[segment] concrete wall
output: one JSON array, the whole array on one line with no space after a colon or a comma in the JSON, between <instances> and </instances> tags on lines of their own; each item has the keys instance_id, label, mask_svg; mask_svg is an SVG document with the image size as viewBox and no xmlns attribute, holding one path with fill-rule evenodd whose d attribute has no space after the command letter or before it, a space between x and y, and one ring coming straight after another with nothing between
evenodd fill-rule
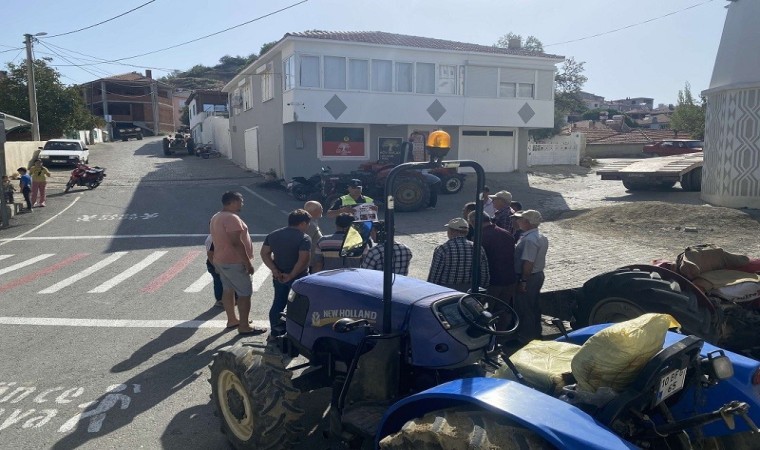
<instances>
[{"instance_id":1,"label":"concrete wall","mask_svg":"<svg viewBox=\"0 0 760 450\"><path fill-rule=\"evenodd\" d=\"M16 174L16 169L20 167L27 167L31 166L32 162L38 154L38 147L43 146L46 141L33 142L35 141L21 141L17 142L5 142L5 153L6 175Z\"/></svg>"}]
</instances>

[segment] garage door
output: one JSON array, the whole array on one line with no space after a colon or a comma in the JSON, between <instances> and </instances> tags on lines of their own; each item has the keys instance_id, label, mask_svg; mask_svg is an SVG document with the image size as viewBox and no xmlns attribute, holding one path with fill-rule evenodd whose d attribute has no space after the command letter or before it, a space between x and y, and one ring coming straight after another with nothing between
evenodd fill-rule
<instances>
[{"instance_id":1,"label":"garage door","mask_svg":"<svg viewBox=\"0 0 760 450\"><path fill-rule=\"evenodd\" d=\"M487 172L511 172L515 170L515 143L514 130L501 130L482 128L463 128L459 148L459 158L464 159L471 159L481 164Z\"/></svg>"}]
</instances>

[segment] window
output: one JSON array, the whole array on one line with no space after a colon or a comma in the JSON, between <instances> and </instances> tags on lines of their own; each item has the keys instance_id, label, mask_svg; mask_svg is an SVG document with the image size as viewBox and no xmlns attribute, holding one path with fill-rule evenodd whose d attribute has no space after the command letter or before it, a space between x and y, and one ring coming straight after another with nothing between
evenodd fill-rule
<instances>
[{"instance_id":1,"label":"window","mask_svg":"<svg viewBox=\"0 0 760 450\"><path fill-rule=\"evenodd\" d=\"M295 56L291 55L283 61L283 90L286 91L295 88Z\"/></svg>"},{"instance_id":2,"label":"window","mask_svg":"<svg viewBox=\"0 0 760 450\"><path fill-rule=\"evenodd\" d=\"M435 64L427 63L416 63L416 92L426 94L435 94Z\"/></svg>"},{"instance_id":3,"label":"window","mask_svg":"<svg viewBox=\"0 0 760 450\"><path fill-rule=\"evenodd\" d=\"M242 88L242 92L241 93L243 105L243 110L248 110L252 108L253 98L252 100L251 83L246 82Z\"/></svg>"},{"instance_id":4,"label":"window","mask_svg":"<svg viewBox=\"0 0 760 450\"><path fill-rule=\"evenodd\" d=\"M319 159L368 159L368 148L364 145L368 140L368 130L364 127L339 127L326 126L321 127L320 148Z\"/></svg>"},{"instance_id":5,"label":"window","mask_svg":"<svg viewBox=\"0 0 760 450\"><path fill-rule=\"evenodd\" d=\"M506 98L515 98L517 94L517 87L516 83L505 82L501 82L499 88L499 97Z\"/></svg>"},{"instance_id":6,"label":"window","mask_svg":"<svg viewBox=\"0 0 760 450\"><path fill-rule=\"evenodd\" d=\"M324 56L324 87L327 89L346 90L346 59L342 57Z\"/></svg>"},{"instance_id":7,"label":"window","mask_svg":"<svg viewBox=\"0 0 760 450\"><path fill-rule=\"evenodd\" d=\"M368 90L369 88L368 83L369 69L367 60L349 59L349 89L358 90Z\"/></svg>"},{"instance_id":8,"label":"window","mask_svg":"<svg viewBox=\"0 0 760 450\"><path fill-rule=\"evenodd\" d=\"M502 137L510 137L514 136L513 131L489 131L489 135L491 136Z\"/></svg>"},{"instance_id":9,"label":"window","mask_svg":"<svg viewBox=\"0 0 760 450\"><path fill-rule=\"evenodd\" d=\"M317 56L300 56L300 87L313 87L320 88L320 58Z\"/></svg>"},{"instance_id":10,"label":"window","mask_svg":"<svg viewBox=\"0 0 760 450\"><path fill-rule=\"evenodd\" d=\"M529 83L519 83L518 88L518 97L521 98L533 98L534 96L534 85Z\"/></svg>"},{"instance_id":11,"label":"window","mask_svg":"<svg viewBox=\"0 0 760 450\"><path fill-rule=\"evenodd\" d=\"M457 94L457 66L453 65L439 65L438 72L438 93L445 94Z\"/></svg>"},{"instance_id":12,"label":"window","mask_svg":"<svg viewBox=\"0 0 760 450\"><path fill-rule=\"evenodd\" d=\"M487 136L488 132L484 130L465 130L461 132L463 136Z\"/></svg>"},{"instance_id":13,"label":"window","mask_svg":"<svg viewBox=\"0 0 760 450\"><path fill-rule=\"evenodd\" d=\"M262 73L261 78L262 102L265 102L269 100L273 99L274 95L273 90L273 83L274 77L272 72L270 68L268 67L266 72Z\"/></svg>"},{"instance_id":14,"label":"window","mask_svg":"<svg viewBox=\"0 0 760 450\"><path fill-rule=\"evenodd\" d=\"M400 63L396 63L396 92L413 92L414 72L414 67L413 63L402 63L398 62Z\"/></svg>"},{"instance_id":15,"label":"window","mask_svg":"<svg viewBox=\"0 0 760 450\"><path fill-rule=\"evenodd\" d=\"M380 92L392 92L392 69L393 65L392 61L386 60L372 60L372 90Z\"/></svg>"}]
</instances>

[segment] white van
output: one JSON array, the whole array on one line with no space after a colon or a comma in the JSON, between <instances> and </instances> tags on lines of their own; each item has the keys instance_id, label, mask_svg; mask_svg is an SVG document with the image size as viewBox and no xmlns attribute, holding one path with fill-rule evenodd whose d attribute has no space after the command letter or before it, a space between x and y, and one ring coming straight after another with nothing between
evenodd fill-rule
<instances>
[{"instance_id":1,"label":"white van","mask_svg":"<svg viewBox=\"0 0 760 450\"><path fill-rule=\"evenodd\" d=\"M42 160L43 164L50 165L58 164L71 165L75 165L81 163L87 164L89 161L89 151L84 142L76 139L52 139L47 141L44 147L38 147L41 151L38 157Z\"/></svg>"}]
</instances>

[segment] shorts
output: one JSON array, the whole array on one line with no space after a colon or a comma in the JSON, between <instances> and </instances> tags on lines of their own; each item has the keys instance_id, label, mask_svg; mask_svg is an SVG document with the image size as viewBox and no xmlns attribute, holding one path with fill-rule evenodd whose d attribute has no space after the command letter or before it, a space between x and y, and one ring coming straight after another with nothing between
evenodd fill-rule
<instances>
[{"instance_id":1,"label":"shorts","mask_svg":"<svg viewBox=\"0 0 760 450\"><path fill-rule=\"evenodd\" d=\"M244 265L241 262L236 264L215 264L215 267L220 276L224 290L233 290L240 297L251 297L253 292L251 274L250 276L247 272Z\"/></svg>"}]
</instances>

